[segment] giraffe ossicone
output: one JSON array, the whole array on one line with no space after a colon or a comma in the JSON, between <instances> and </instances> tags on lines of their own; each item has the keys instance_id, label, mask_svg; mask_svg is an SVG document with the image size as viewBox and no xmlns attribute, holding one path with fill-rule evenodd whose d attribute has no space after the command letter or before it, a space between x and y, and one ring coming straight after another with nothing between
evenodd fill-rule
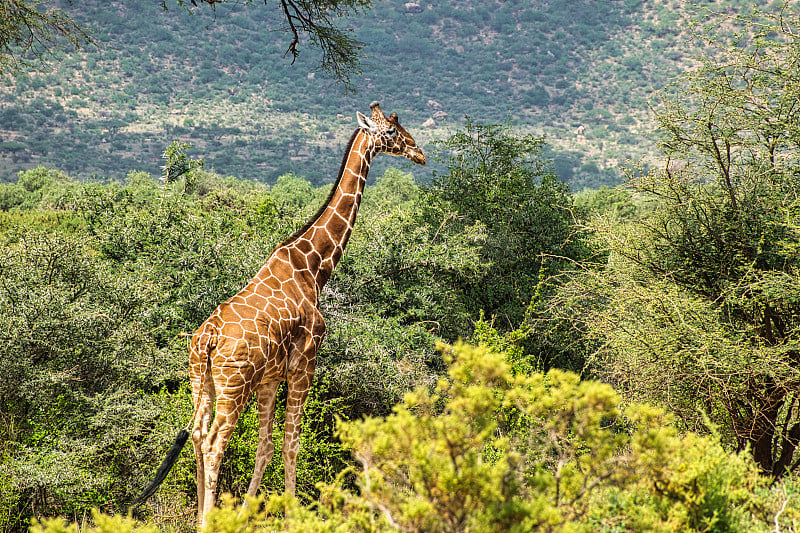
<instances>
[{"instance_id":1,"label":"giraffe ossicone","mask_svg":"<svg viewBox=\"0 0 800 533\"><path fill-rule=\"evenodd\" d=\"M248 496L255 496L273 453L272 430L277 392L280 381L287 381L287 398L283 450L286 492L294 496L296 487L296 461L299 450L302 411L314 376L316 357L327 328L318 306L320 293L340 258L352 231L372 158L380 153L402 156L420 165L425 165L425 155L399 121L396 113L386 117L377 102L372 102L369 117L357 111L358 127L349 141L337 179L328 198L315 215L299 230L276 248L256 275L240 292L221 304L194 333L190 347L190 374L194 411L191 423L179 436L153 483L139 499L138 504L153 493L177 458L177 453L190 432L197 464L198 528L204 524L206 514L214 505L219 471L224 452L240 415L251 396L255 394L258 406L259 434L254 473L247 492Z\"/></svg>"}]
</instances>

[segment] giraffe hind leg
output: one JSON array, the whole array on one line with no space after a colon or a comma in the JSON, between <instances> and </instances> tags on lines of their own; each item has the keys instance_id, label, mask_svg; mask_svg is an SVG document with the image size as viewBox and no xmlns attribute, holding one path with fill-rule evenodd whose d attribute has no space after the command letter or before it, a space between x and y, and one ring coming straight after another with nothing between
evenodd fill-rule
<instances>
[{"instance_id":1,"label":"giraffe hind leg","mask_svg":"<svg viewBox=\"0 0 800 533\"><path fill-rule=\"evenodd\" d=\"M287 381L288 389L285 427L283 443L283 455L285 475L285 493L295 497L296 490L296 465L299 452L302 415L305 402L307 398L313 377L313 372L288 377Z\"/></svg>"},{"instance_id":2,"label":"giraffe hind leg","mask_svg":"<svg viewBox=\"0 0 800 533\"><path fill-rule=\"evenodd\" d=\"M204 443L207 435L215 398L215 388L211 371L211 354L216 349L218 342L218 330L214 323L209 320L204 323L193 336L190 349L190 373L192 388L192 395L194 410L192 431L191 435L196 462L197 476L198 516L198 526L202 525L201 521L204 514L205 486L204 451Z\"/></svg>"},{"instance_id":3,"label":"giraffe hind leg","mask_svg":"<svg viewBox=\"0 0 800 533\"><path fill-rule=\"evenodd\" d=\"M202 442L204 478L203 513L200 517L199 524L204 525L206 515L214 506L219 473L225 450L229 442L241 414L252 391L252 378L244 380L244 385L218 387L214 420L208 433Z\"/></svg>"},{"instance_id":4,"label":"giraffe hind leg","mask_svg":"<svg viewBox=\"0 0 800 533\"><path fill-rule=\"evenodd\" d=\"M197 480L198 516L198 524L205 515L204 511L205 495L205 467L204 454L209 425L213 410L213 403L215 395L213 381L210 375L207 375L205 381L203 390L196 395L196 401L200 402L192 432L192 441L196 460Z\"/></svg>"}]
</instances>

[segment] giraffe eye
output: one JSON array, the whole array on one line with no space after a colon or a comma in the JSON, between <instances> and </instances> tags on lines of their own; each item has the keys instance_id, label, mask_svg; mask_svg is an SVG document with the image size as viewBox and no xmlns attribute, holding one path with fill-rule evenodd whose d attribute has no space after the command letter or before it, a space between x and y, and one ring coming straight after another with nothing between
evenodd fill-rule
<instances>
[{"instance_id":1,"label":"giraffe eye","mask_svg":"<svg viewBox=\"0 0 800 533\"><path fill-rule=\"evenodd\" d=\"M387 134L391 136L394 136L397 132L396 128L394 127L389 127L386 131Z\"/></svg>"}]
</instances>

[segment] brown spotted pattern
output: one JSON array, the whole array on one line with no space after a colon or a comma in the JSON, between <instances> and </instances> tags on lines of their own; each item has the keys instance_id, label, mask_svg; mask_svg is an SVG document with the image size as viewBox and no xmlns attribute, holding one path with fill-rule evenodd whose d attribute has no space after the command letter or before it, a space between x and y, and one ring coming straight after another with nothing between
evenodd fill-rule
<instances>
[{"instance_id":1,"label":"brown spotted pattern","mask_svg":"<svg viewBox=\"0 0 800 533\"><path fill-rule=\"evenodd\" d=\"M259 272L239 293L220 305L196 331L191 339L190 370L194 408L191 430L197 465L198 508L198 526L204 525L206 512L213 507L219 471L224 452L238 419L250 397L256 395L260 426L254 473L247 495L255 496L265 469L273 454L272 431L277 389L280 381L286 381L288 389L283 447L286 492L294 495L302 411L314 376L316 355L327 329L318 307L318 296L340 258L353 228L372 157L380 152L400 155L424 166L425 157L412 138L400 125L396 113L386 117L374 101L370 118L358 113L359 127L352 137L336 183L327 201L309 223L275 249Z\"/></svg>"}]
</instances>

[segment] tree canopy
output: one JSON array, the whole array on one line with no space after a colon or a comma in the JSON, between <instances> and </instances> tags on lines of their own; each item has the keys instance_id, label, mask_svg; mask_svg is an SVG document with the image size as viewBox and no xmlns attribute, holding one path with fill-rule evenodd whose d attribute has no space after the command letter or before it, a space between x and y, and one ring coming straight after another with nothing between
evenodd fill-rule
<instances>
[{"instance_id":1,"label":"tree canopy","mask_svg":"<svg viewBox=\"0 0 800 533\"><path fill-rule=\"evenodd\" d=\"M795 13L758 13L744 20L746 28L729 39L712 30L702 34L711 56L697 68L686 73L665 93L657 111L665 158L664 167L647 172L631 170L629 186L646 206L630 223L607 217L594 220L590 227L609 254L607 262L578 272L555 305L564 320L582 328L596 345L594 370L632 396L669 405L688 428L720 431L734 449L749 450L763 471L779 478L797 470L800 463L797 451L800 444L800 320L800 265L797 254L798 226L797 164L800 153L798 87L800 58L796 42L800 21Z\"/></svg>"}]
</instances>

